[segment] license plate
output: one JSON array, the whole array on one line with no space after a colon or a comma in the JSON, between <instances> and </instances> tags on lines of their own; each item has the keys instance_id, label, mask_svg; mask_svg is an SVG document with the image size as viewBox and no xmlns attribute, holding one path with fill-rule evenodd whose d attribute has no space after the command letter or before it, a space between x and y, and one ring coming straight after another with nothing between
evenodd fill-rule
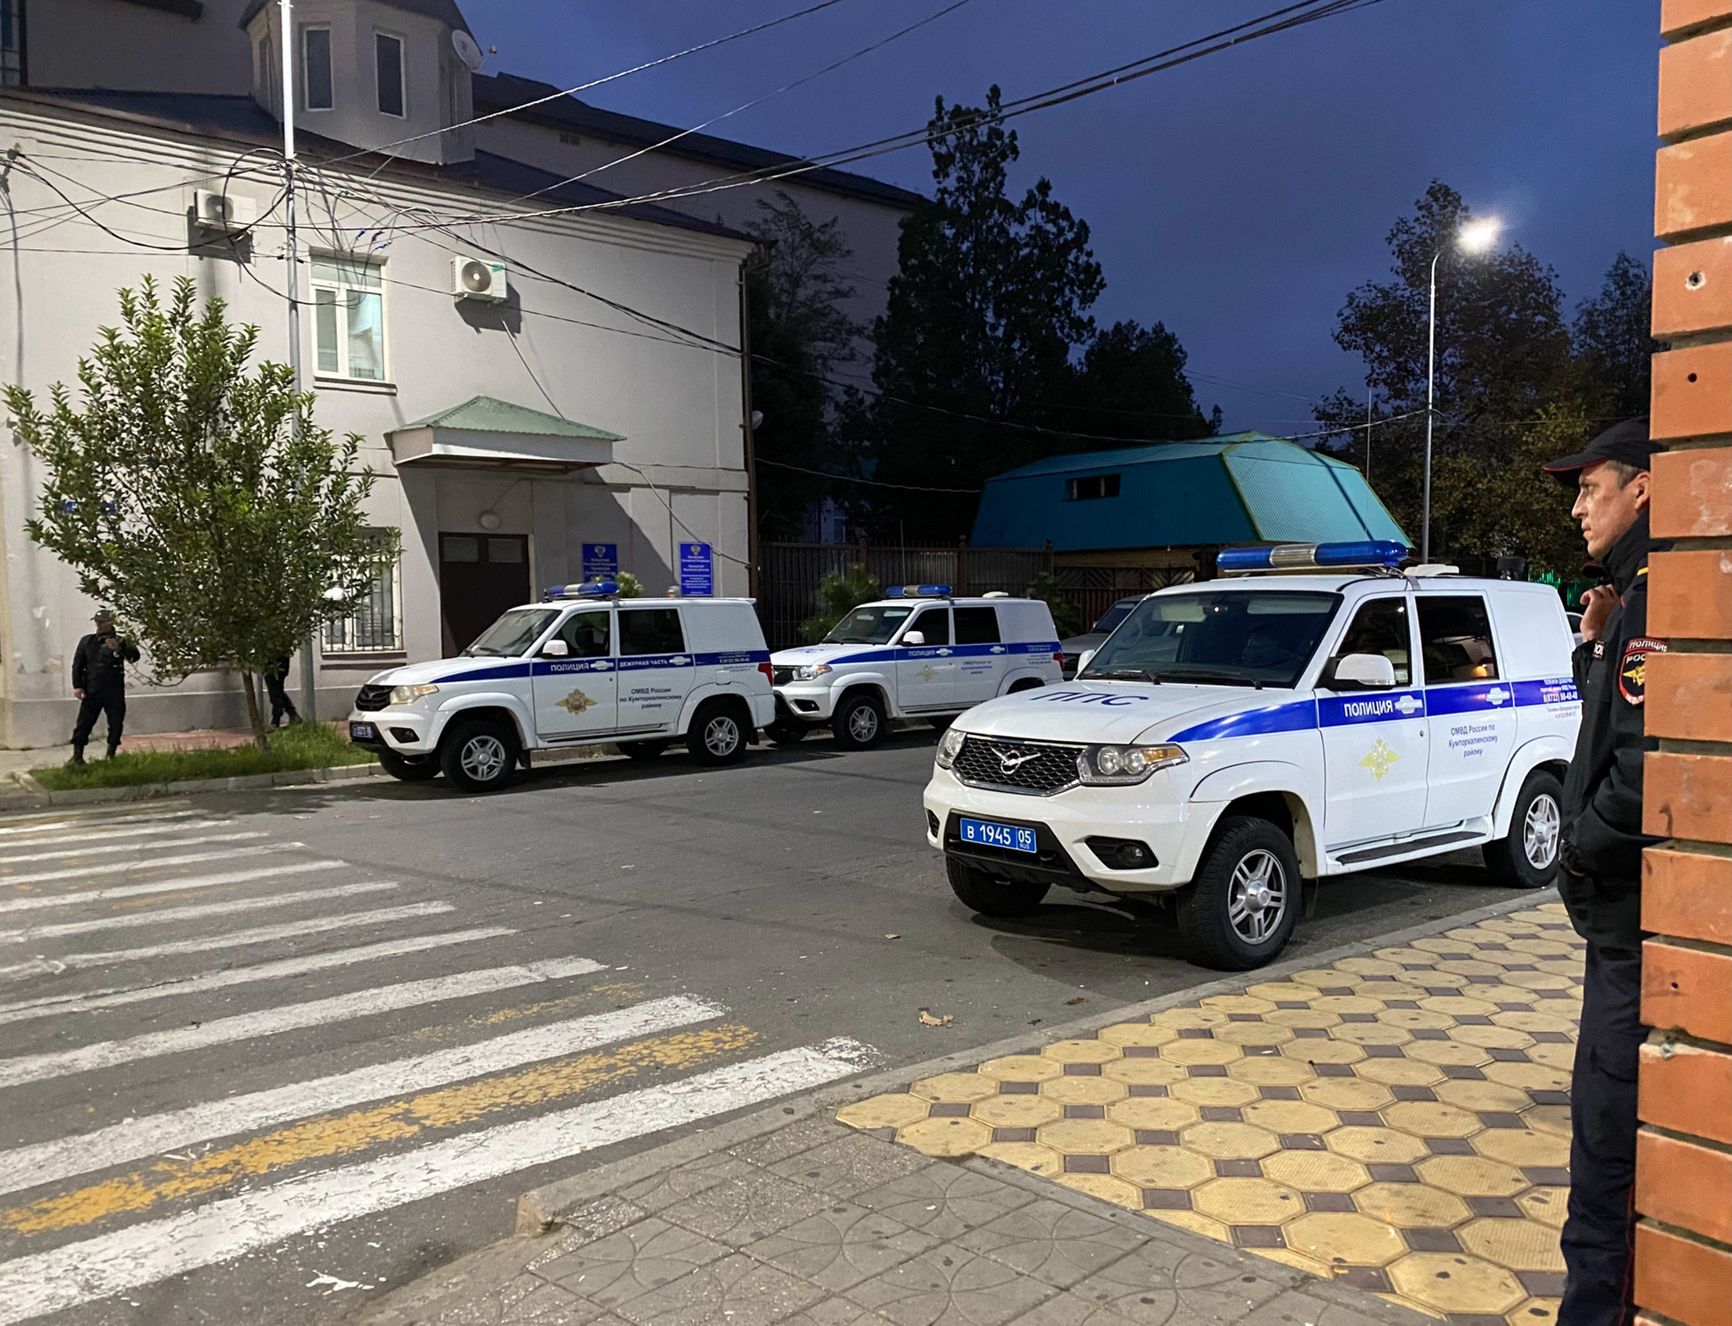
<instances>
[{"instance_id":1,"label":"license plate","mask_svg":"<svg viewBox=\"0 0 1732 1326\"><path fill-rule=\"evenodd\" d=\"M1036 830L1031 828L1007 825L969 818L961 818L959 828L962 842L993 847L1032 855L1038 853Z\"/></svg>"},{"instance_id":2,"label":"license plate","mask_svg":"<svg viewBox=\"0 0 1732 1326\"><path fill-rule=\"evenodd\" d=\"M362 722L350 722L349 727L349 733L351 740L374 740L377 736L375 724Z\"/></svg>"}]
</instances>

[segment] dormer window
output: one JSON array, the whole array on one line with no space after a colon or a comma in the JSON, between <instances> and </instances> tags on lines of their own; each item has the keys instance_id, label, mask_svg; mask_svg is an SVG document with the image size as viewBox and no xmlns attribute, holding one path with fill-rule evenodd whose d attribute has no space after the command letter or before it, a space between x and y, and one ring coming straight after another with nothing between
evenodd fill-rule
<instances>
[{"instance_id":1,"label":"dormer window","mask_svg":"<svg viewBox=\"0 0 1732 1326\"><path fill-rule=\"evenodd\" d=\"M377 86L377 105L381 113L402 119L406 115L405 100L403 42L401 38L385 33L375 33L375 55Z\"/></svg>"},{"instance_id":2,"label":"dormer window","mask_svg":"<svg viewBox=\"0 0 1732 1326\"><path fill-rule=\"evenodd\" d=\"M302 30L303 61L302 65L303 97L304 108L309 111L332 110L334 90L331 59L331 33L329 28L309 27Z\"/></svg>"}]
</instances>

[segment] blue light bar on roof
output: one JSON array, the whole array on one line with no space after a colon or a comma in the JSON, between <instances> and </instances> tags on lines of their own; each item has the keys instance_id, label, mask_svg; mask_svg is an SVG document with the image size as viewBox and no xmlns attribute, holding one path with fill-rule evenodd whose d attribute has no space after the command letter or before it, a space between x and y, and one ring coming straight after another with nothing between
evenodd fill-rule
<instances>
[{"instance_id":1,"label":"blue light bar on roof","mask_svg":"<svg viewBox=\"0 0 1732 1326\"><path fill-rule=\"evenodd\" d=\"M1217 570L1223 575L1255 572L1373 568L1398 568L1409 555L1410 549L1396 541L1367 540L1310 544L1292 544L1225 549L1217 556Z\"/></svg>"},{"instance_id":2,"label":"blue light bar on roof","mask_svg":"<svg viewBox=\"0 0 1732 1326\"><path fill-rule=\"evenodd\" d=\"M544 597L549 600L580 599L597 599L617 597L619 587L616 581L595 581L551 586L546 589Z\"/></svg>"},{"instance_id":3,"label":"blue light bar on roof","mask_svg":"<svg viewBox=\"0 0 1732 1326\"><path fill-rule=\"evenodd\" d=\"M885 592L887 598L946 598L952 595L951 585L928 584L911 586L891 586Z\"/></svg>"}]
</instances>

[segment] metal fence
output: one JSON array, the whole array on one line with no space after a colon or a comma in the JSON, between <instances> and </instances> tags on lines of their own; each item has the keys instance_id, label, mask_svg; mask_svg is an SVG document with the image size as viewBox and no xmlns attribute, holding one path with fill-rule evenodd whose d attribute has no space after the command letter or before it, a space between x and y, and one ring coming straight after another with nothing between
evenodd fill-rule
<instances>
[{"instance_id":1,"label":"metal fence","mask_svg":"<svg viewBox=\"0 0 1732 1326\"><path fill-rule=\"evenodd\" d=\"M1189 568L1157 567L1096 567L1060 566L1055 569L1060 595L1080 609L1085 631L1119 599L1153 592L1171 585L1194 582L1196 571Z\"/></svg>"},{"instance_id":2,"label":"metal fence","mask_svg":"<svg viewBox=\"0 0 1732 1326\"><path fill-rule=\"evenodd\" d=\"M826 573L846 574L852 566L864 564L882 585L949 584L957 595L1001 591L1022 594L1038 576L1054 571L1052 549L1003 549L960 546L892 546L853 544L766 543L761 546L758 611L767 638L773 649L800 643L799 625L819 610L819 584Z\"/></svg>"}]
</instances>

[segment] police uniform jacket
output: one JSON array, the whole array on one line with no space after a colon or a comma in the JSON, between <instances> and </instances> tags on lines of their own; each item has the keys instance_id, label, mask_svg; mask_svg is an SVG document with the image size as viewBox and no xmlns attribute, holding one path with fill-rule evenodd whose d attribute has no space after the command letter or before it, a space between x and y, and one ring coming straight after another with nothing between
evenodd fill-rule
<instances>
[{"instance_id":1,"label":"police uniform jacket","mask_svg":"<svg viewBox=\"0 0 1732 1326\"><path fill-rule=\"evenodd\" d=\"M1647 563L1652 544L1647 513L1643 513L1603 559L1618 599L1599 637L1576 648L1573 671L1582 702L1582 720L1576 748L1565 779L1559 886L1576 931L1603 948L1636 951L1640 949L1640 878L1642 849L1658 840L1641 832L1644 753L1658 746L1645 735L1644 710L1647 661L1668 647L1647 634Z\"/></svg>"},{"instance_id":2,"label":"police uniform jacket","mask_svg":"<svg viewBox=\"0 0 1732 1326\"><path fill-rule=\"evenodd\" d=\"M106 647L104 634L92 633L83 637L77 645L72 662L72 688L94 695L124 692L124 663L137 663L140 656L137 646L121 637L114 637L119 645L118 650Z\"/></svg>"}]
</instances>

